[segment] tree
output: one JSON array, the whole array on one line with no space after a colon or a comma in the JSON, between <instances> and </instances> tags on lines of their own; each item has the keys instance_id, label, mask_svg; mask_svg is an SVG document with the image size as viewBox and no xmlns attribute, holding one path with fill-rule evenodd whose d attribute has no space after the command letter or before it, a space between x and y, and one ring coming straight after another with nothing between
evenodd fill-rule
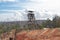
<instances>
[{"instance_id":1,"label":"tree","mask_svg":"<svg viewBox=\"0 0 60 40\"><path fill-rule=\"evenodd\" d=\"M54 16L52 23L53 21L53 27L60 27L60 17L56 15L55 14L55 18Z\"/></svg>"},{"instance_id":2,"label":"tree","mask_svg":"<svg viewBox=\"0 0 60 40\"><path fill-rule=\"evenodd\" d=\"M42 23L42 27L51 28L52 28L52 22L49 18L46 20L47 21Z\"/></svg>"}]
</instances>

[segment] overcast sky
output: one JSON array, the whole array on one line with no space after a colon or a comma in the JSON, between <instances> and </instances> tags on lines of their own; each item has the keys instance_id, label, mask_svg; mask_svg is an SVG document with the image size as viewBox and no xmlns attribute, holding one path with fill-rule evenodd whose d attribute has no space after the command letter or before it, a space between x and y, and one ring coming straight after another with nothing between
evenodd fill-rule
<instances>
[{"instance_id":1,"label":"overcast sky","mask_svg":"<svg viewBox=\"0 0 60 40\"><path fill-rule=\"evenodd\" d=\"M57 15L55 14L60 15L60 0L0 0L0 21L9 21L22 20L26 20L27 18L26 14L27 16L26 11L26 10L30 10L28 9L36 11L35 15L36 19L44 19L48 18L52 19L53 15Z\"/></svg>"}]
</instances>

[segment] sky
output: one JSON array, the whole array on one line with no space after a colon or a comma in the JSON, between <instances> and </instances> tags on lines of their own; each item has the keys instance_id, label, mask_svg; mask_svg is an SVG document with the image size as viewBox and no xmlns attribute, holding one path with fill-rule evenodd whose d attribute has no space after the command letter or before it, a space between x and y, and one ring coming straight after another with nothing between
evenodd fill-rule
<instances>
[{"instance_id":1,"label":"sky","mask_svg":"<svg viewBox=\"0 0 60 40\"><path fill-rule=\"evenodd\" d=\"M27 20L27 12L26 11L30 10L34 10L35 12L34 11L35 15L35 16L37 20L50 18L52 21L53 16L55 15L59 15L60 17L60 0L0 0L0 21L15 21L24 20L22 21Z\"/></svg>"}]
</instances>

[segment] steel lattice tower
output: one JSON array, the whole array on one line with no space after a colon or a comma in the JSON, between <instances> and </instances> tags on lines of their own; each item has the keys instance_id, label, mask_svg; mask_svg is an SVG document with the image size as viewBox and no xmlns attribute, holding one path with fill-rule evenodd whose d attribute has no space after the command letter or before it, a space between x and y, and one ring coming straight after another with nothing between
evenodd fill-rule
<instances>
[{"instance_id":1,"label":"steel lattice tower","mask_svg":"<svg viewBox=\"0 0 60 40\"><path fill-rule=\"evenodd\" d=\"M35 20L36 22L35 18L34 11L28 11L28 15L27 13L28 19L28 27L31 29L36 29L37 27L36 23Z\"/></svg>"}]
</instances>

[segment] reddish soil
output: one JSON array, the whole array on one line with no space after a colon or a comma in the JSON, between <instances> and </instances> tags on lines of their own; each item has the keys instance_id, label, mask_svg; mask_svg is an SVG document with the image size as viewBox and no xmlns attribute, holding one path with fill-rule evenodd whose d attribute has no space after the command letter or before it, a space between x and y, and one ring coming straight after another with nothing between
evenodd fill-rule
<instances>
[{"instance_id":1,"label":"reddish soil","mask_svg":"<svg viewBox=\"0 0 60 40\"><path fill-rule=\"evenodd\" d=\"M56 28L55 29L51 29L47 28L47 29L35 30L28 31L24 31L17 33L16 38L18 40L60 40L60 29Z\"/></svg>"}]
</instances>

